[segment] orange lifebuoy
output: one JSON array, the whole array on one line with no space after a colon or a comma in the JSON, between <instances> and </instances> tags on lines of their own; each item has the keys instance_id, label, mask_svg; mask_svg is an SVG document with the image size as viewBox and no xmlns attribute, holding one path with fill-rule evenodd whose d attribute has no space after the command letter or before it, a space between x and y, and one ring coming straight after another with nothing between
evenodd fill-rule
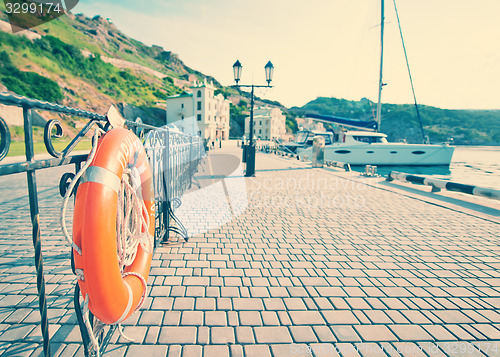
<instances>
[{"instance_id":1,"label":"orange lifebuoy","mask_svg":"<svg viewBox=\"0 0 500 357\"><path fill-rule=\"evenodd\" d=\"M143 145L134 133L122 128L114 128L99 139L95 156L82 177L76 194L73 225L73 242L81 251L74 251L74 262L80 288L83 296L89 295L89 309L98 319L107 324L117 324L128 318L136 309L145 293L144 280L147 281L151 265L152 252L147 252L139 243L134 261L121 272L117 254L117 222L118 198L122 176L127 168L135 168L140 176L141 186L138 190L146 208L141 215L149 217L149 227L141 227L142 231L154 236L155 215L153 186L150 167Z\"/></svg>"}]
</instances>

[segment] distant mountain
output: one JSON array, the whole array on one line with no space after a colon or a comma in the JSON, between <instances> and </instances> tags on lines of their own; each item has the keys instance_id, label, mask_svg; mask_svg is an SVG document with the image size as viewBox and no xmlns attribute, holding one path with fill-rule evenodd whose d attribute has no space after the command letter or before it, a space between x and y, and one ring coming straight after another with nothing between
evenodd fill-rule
<instances>
[{"instance_id":1,"label":"distant mountain","mask_svg":"<svg viewBox=\"0 0 500 357\"><path fill-rule=\"evenodd\" d=\"M422 105L419 108L425 132L433 143L442 142L453 138L456 144L500 145L500 110L451 110ZM320 97L303 106L290 108L288 112L299 117L309 113L328 115L359 119L373 119L376 115L376 104L366 98L356 101L333 98ZM423 141L414 105L404 104L382 104L382 118L381 131L387 134L390 141L406 140L410 142L417 143Z\"/></svg>"}]
</instances>

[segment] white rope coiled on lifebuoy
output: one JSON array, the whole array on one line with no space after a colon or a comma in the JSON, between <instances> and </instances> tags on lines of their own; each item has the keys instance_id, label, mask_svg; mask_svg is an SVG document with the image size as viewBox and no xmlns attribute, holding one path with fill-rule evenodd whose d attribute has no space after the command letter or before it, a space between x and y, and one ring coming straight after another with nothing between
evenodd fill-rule
<instances>
[{"instance_id":1,"label":"white rope coiled on lifebuoy","mask_svg":"<svg viewBox=\"0 0 500 357\"><path fill-rule=\"evenodd\" d=\"M147 283L144 277L139 274L131 272L124 274L124 268L132 263L136 257L139 244L146 253L151 254L154 246L154 238L149 232L150 218L145 204L142 198L140 173L133 162L126 167L121 178L120 189L118 193L118 205L116 220L117 253L120 271L123 278L129 275L137 277L143 286L143 295L134 313L138 311L143 305L148 292ZM68 232L65 220L68 202L76 184L91 164L95 156L97 149L98 137L102 130L96 128L92 140L92 148L84 165L75 176L71 182L64 196L60 218L62 230L65 238L75 251L81 255L83 251L73 241ZM99 355L99 346L93 330L88 321L88 294L84 303L84 319L86 328L90 337L92 347ZM134 341L124 335L120 322L117 323L119 332L122 337L129 341ZM85 272L81 271L77 278L83 280Z\"/></svg>"}]
</instances>

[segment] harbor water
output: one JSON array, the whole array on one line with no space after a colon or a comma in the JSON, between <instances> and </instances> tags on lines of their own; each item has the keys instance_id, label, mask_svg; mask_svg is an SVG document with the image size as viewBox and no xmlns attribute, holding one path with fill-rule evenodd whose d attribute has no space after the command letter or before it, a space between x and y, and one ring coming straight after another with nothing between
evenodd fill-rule
<instances>
[{"instance_id":1,"label":"harbor water","mask_svg":"<svg viewBox=\"0 0 500 357\"><path fill-rule=\"evenodd\" d=\"M489 188L500 189L500 146L457 146L453 155L452 161L449 167L441 166L379 166L377 170L379 174L385 176L392 171L398 171L408 173L423 175L431 175L434 177L449 180L456 182ZM360 171L365 171L363 166L353 167L353 170Z\"/></svg>"}]
</instances>

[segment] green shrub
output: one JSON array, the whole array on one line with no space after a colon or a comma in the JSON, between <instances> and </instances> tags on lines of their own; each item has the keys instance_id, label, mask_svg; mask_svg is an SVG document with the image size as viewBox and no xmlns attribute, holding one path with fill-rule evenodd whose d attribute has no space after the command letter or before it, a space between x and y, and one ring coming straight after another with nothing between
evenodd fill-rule
<instances>
[{"instance_id":1,"label":"green shrub","mask_svg":"<svg viewBox=\"0 0 500 357\"><path fill-rule=\"evenodd\" d=\"M58 102L64 98L62 91L57 82L33 72L20 71L12 62L8 54L4 50L0 54L0 79L7 89L20 95L50 102Z\"/></svg>"}]
</instances>

